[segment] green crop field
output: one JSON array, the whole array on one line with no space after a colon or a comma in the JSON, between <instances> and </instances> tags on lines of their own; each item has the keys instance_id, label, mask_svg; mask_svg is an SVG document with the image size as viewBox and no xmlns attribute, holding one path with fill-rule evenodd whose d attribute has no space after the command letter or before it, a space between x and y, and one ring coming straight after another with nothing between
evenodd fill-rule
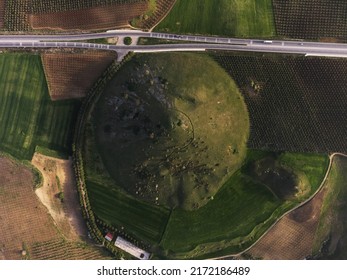
<instances>
[{"instance_id":1,"label":"green crop field","mask_svg":"<svg viewBox=\"0 0 347 280\"><path fill-rule=\"evenodd\" d=\"M272 4L272 0L221 0L217 2L214 0L178 0L169 14L155 29L155 31L170 32L204 34L244 37L271 37L275 35L275 31Z\"/></svg>"},{"instance_id":2,"label":"green crop field","mask_svg":"<svg viewBox=\"0 0 347 280\"><path fill-rule=\"evenodd\" d=\"M266 186L242 170L235 173L208 204L195 211L173 210L171 217L161 244L164 249L170 252L168 258L208 258L240 252L256 240L278 217L298 203L306 199L317 190L326 172L328 164L328 157L321 155L286 153L277 156L269 152L250 151L245 165L251 162L270 156L275 156L280 164L291 169L300 181L304 179L308 191L302 197L284 201L276 198Z\"/></svg>"},{"instance_id":3,"label":"green crop field","mask_svg":"<svg viewBox=\"0 0 347 280\"><path fill-rule=\"evenodd\" d=\"M49 96L46 82L39 55L15 54L2 54L0 57L0 149L20 159L31 159L37 145L65 153L69 153L71 149L71 143L72 131L76 114L79 106L79 102L74 101L52 102Z\"/></svg>"},{"instance_id":4,"label":"green crop field","mask_svg":"<svg viewBox=\"0 0 347 280\"><path fill-rule=\"evenodd\" d=\"M158 243L160 240L164 231L170 214L170 210L162 207L158 207L152 204L145 203L135 199L121 191L115 186L91 182L92 181L87 181L90 200L93 210L97 215L100 218L109 224L119 229L124 227L124 231L131 234L136 237L140 237L143 240L150 243Z\"/></svg>"}]
</instances>

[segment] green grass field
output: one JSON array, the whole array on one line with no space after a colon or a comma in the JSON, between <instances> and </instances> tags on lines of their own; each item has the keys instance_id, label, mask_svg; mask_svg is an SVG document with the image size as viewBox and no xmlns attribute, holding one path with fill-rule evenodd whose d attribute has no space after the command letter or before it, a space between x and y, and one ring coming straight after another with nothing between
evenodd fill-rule
<instances>
[{"instance_id":1,"label":"green grass field","mask_svg":"<svg viewBox=\"0 0 347 280\"><path fill-rule=\"evenodd\" d=\"M20 159L31 159L37 145L54 150L58 150L63 153L69 153L71 149L71 143L72 129L74 125L75 116L79 106L79 102L74 101L52 102L49 96L45 78L41 63L40 56L36 55L18 54L2 54L0 57L0 149Z\"/></svg>"},{"instance_id":2,"label":"green grass field","mask_svg":"<svg viewBox=\"0 0 347 280\"><path fill-rule=\"evenodd\" d=\"M244 249L258 239L278 217L301 201L307 199L319 186L325 174L328 163L328 157L320 155L285 153L278 157L278 161L293 170L295 174L305 177L310 192L304 196L290 201L283 201L278 199L262 184L240 171L236 172L210 202L196 211L173 210L165 235L160 246L168 253L167 258L207 258L236 253ZM250 151L247 160L248 162L260 159L269 155L269 153L256 151Z\"/></svg>"},{"instance_id":3,"label":"green grass field","mask_svg":"<svg viewBox=\"0 0 347 280\"><path fill-rule=\"evenodd\" d=\"M275 29L273 15L272 4L272 0L220 0L217 2L214 0L178 0L170 13L155 29L155 31L184 33L205 34L244 37L271 37L275 35Z\"/></svg>"},{"instance_id":4,"label":"green grass field","mask_svg":"<svg viewBox=\"0 0 347 280\"><path fill-rule=\"evenodd\" d=\"M347 171L346 173L347 165L347 157L336 156L333 161L332 168L326 183L326 191L320 215L319 225L318 225L314 242L313 255L315 255L322 259L347 259L347 227L345 222L347 215Z\"/></svg>"},{"instance_id":5,"label":"green grass field","mask_svg":"<svg viewBox=\"0 0 347 280\"><path fill-rule=\"evenodd\" d=\"M100 218L109 224L119 229L124 227L124 231L131 234L136 237L140 237L140 240L144 240L152 244L159 243L163 234L170 214L170 210L165 208L155 206L155 205L142 202L127 195L116 186L97 183L87 181L90 200L94 212Z\"/></svg>"}]
</instances>

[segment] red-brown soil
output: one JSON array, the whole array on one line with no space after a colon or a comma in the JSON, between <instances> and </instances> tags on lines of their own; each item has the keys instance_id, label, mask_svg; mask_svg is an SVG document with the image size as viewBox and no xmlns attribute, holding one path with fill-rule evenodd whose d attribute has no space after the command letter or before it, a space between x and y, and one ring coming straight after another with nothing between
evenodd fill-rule
<instances>
[{"instance_id":1,"label":"red-brown soil","mask_svg":"<svg viewBox=\"0 0 347 280\"><path fill-rule=\"evenodd\" d=\"M265 234L260 241L246 253L249 254L256 258L269 259L283 259L288 260L303 259L312 253L312 250L315 233L319 222L320 213L326 190L324 187L311 201L299 208L293 211L284 217L271 229Z\"/></svg>"},{"instance_id":2,"label":"red-brown soil","mask_svg":"<svg viewBox=\"0 0 347 280\"><path fill-rule=\"evenodd\" d=\"M48 241L58 236L57 230L53 224L52 220L45 208L34 193L34 177L31 170L6 158L0 158L0 225L0 247L5 259L22 259L21 252L25 246L31 243Z\"/></svg>"},{"instance_id":3,"label":"red-brown soil","mask_svg":"<svg viewBox=\"0 0 347 280\"><path fill-rule=\"evenodd\" d=\"M111 63L116 59L117 55L115 52L97 51L89 51L85 53L64 53L60 52L56 53L46 53L41 56L50 94L52 100L59 100L85 97L89 90L92 86Z\"/></svg>"},{"instance_id":4,"label":"red-brown soil","mask_svg":"<svg viewBox=\"0 0 347 280\"><path fill-rule=\"evenodd\" d=\"M59 228L59 224L56 224L48 212L47 208L43 205L35 194L34 189L34 176L30 168L4 157L0 157L0 252L0 259L105 259L109 258L97 248L80 240L68 241L64 238L64 229ZM26 254L22 255L24 249Z\"/></svg>"},{"instance_id":5,"label":"red-brown soil","mask_svg":"<svg viewBox=\"0 0 347 280\"><path fill-rule=\"evenodd\" d=\"M128 26L130 21L134 18L139 16L147 10L148 6L148 2L137 2L139 3L118 4L114 4L106 6L93 7L89 8L74 10L58 12L34 14L30 14L28 18L30 26L34 29L49 29L72 30L95 30L110 29L120 27Z\"/></svg>"}]
</instances>

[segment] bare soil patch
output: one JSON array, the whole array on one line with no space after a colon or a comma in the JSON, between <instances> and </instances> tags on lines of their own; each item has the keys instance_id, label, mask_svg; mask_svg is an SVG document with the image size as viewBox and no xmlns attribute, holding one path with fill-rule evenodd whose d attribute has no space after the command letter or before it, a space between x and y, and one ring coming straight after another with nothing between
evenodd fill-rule
<instances>
[{"instance_id":1,"label":"bare soil patch","mask_svg":"<svg viewBox=\"0 0 347 280\"><path fill-rule=\"evenodd\" d=\"M256 258L269 259L283 259L288 260L303 259L312 253L312 248L315 234L319 221L320 213L325 194L326 194L326 187L324 187L311 201L299 208L291 212L280 220L258 243L246 253L249 254Z\"/></svg>"},{"instance_id":2,"label":"bare soil patch","mask_svg":"<svg viewBox=\"0 0 347 280\"><path fill-rule=\"evenodd\" d=\"M78 199L77 189L75 185L75 181L72 164L72 160L65 160L48 157L41 154L35 153L32 160L32 164L39 169L43 176L43 186L35 191L37 195L48 210L53 219L62 233L67 239L74 240L79 240L79 236L87 237L87 229L84 223ZM63 199L59 197L59 193L63 192Z\"/></svg>"},{"instance_id":3,"label":"bare soil patch","mask_svg":"<svg viewBox=\"0 0 347 280\"><path fill-rule=\"evenodd\" d=\"M141 1L143 2L120 4L114 4L106 6L93 7L89 8L74 10L57 12L34 14L30 14L28 17L30 25L33 29L47 29L70 30L97 30L114 28L128 26L130 21L134 18L139 16L147 10L148 6L148 2Z\"/></svg>"},{"instance_id":4,"label":"bare soil patch","mask_svg":"<svg viewBox=\"0 0 347 280\"><path fill-rule=\"evenodd\" d=\"M42 55L42 60L45 73L48 84L50 96L52 100L60 100L85 97L88 91L97 80L106 68L116 59L117 55L115 52L95 51L90 51L82 53L65 53L61 52L53 53L46 53Z\"/></svg>"},{"instance_id":5,"label":"bare soil patch","mask_svg":"<svg viewBox=\"0 0 347 280\"><path fill-rule=\"evenodd\" d=\"M33 188L35 184L33 172L29 168L10 159L4 157L0 157L0 249L0 259L103 259L109 258L101 249L86 243L77 238L71 241L67 241L61 233L65 229L56 227L62 224L59 223L55 224L47 209L40 201L36 195ZM68 182L71 176L63 167L57 167L57 174L62 178L62 182ZM71 200L66 191L66 201ZM26 250L26 256L22 255L22 250Z\"/></svg>"}]
</instances>

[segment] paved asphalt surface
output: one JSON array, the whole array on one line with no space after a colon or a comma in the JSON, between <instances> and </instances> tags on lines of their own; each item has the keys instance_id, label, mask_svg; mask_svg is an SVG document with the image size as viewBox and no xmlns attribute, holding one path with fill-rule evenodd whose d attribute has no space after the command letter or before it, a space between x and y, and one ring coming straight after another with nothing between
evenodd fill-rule
<instances>
[{"instance_id":1,"label":"paved asphalt surface","mask_svg":"<svg viewBox=\"0 0 347 280\"><path fill-rule=\"evenodd\" d=\"M140 52L190 51L203 51L208 49L237 51L265 52L276 53L301 54L310 56L347 57L347 44L335 43L327 43L300 41L274 40L244 39L189 35L184 35L126 30L116 30L107 32L97 33L64 34L54 35L0 35L0 48L57 48L55 47L70 48L105 49L125 53L129 51ZM137 45L126 46L122 45L112 45L81 42L86 40L115 37L119 37L123 38L128 36L134 38L144 37L165 39L177 41L185 41L181 44Z\"/></svg>"}]
</instances>

